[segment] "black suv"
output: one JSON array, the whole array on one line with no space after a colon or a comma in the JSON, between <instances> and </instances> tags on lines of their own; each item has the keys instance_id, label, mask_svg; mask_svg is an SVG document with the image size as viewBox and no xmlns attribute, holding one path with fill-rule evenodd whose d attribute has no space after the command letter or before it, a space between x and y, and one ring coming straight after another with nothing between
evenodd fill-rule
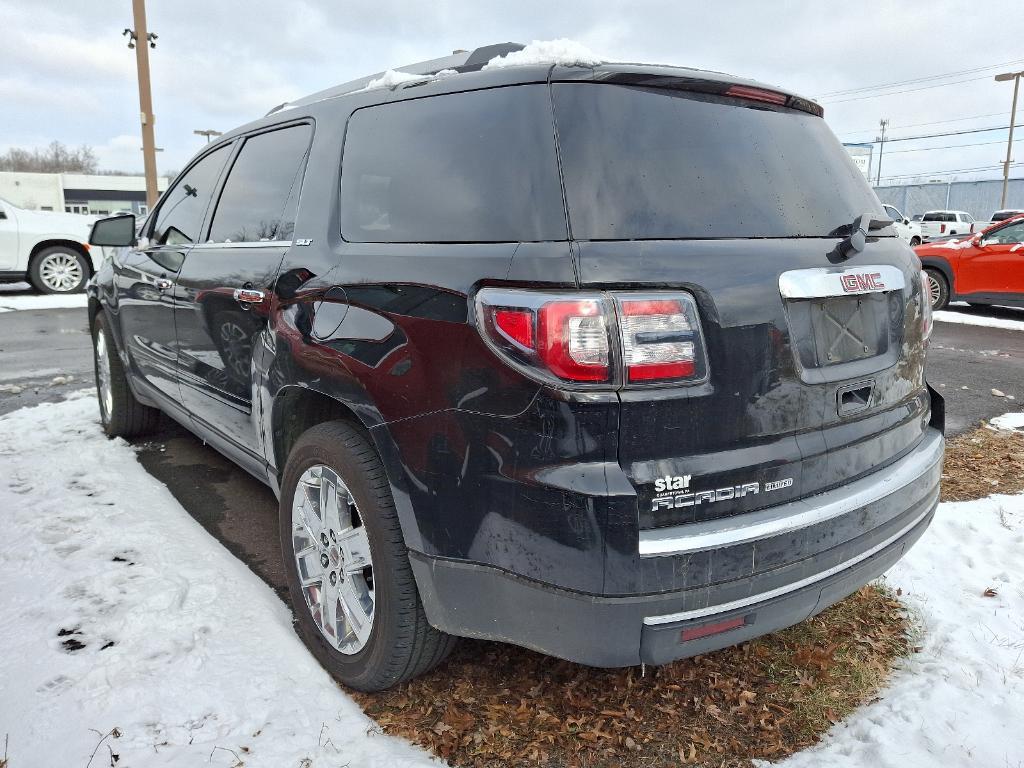
<instances>
[{"instance_id":1,"label":"black suv","mask_svg":"<svg viewBox=\"0 0 1024 768\"><path fill-rule=\"evenodd\" d=\"M88 286L102 423L109 435L142 435L165 412L273 488L280 499L280 533L298 625L309 647L339 680L362 691L385 688L439 664L459 636L507 641L591 666L659 665L801 622L884 572L923 534L937 504L944 441L942 400L924 382L930 316L918 260L893 231L873 191L825 124L819 105L777 89L697 69L625 64L483 66L516 46L501 45L407 67L417 78L367 78L287 104L210 144L184 169L140 228L129 215L97 222L91 242L118 248Z\"/></svg>"}]
</instances>

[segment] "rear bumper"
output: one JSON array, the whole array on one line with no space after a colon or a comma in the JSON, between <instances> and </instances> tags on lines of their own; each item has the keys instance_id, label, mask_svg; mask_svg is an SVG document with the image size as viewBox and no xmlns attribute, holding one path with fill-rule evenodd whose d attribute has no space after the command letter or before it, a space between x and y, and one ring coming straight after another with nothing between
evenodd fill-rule
<instances>
[{"instance_id":1,"label":"rear bumper","mask_svg":"<svg viewBox=\"0 0 1024 768\"><path fill-rule=\"evenodd\" d=\"M723 550L735 545L758 546L759 541L778 543L781 537L832 525L855 534L823 551L774 569L740 578L669 592L609 597L561 589L488 565L411 553L413 567L430 622L438 628L456 635L509 642L591 666L616 667L647 663L658 664L711 651L798 623L851 593L889 569L925 531L937 506L944 440L938 430L929 430L920 445L894 465L834 491L760 513L736 515L726 529L697 526L690 538L683 529L661 534L657 554L647 542L647 557L697 551L709 546ZM725 632L701 636L704 629L724 623L736 626Z\"/></svg>"}]
</instances>

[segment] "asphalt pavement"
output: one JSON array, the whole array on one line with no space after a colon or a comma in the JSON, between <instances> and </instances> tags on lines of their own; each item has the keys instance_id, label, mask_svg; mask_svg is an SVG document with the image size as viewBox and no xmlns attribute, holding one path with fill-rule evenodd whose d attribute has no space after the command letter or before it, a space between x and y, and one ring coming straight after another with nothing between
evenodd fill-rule
<instances>
[{"instance_id":1,"label":"asphalt pavement","mask_svg":"<svg viewBox=\"0 0 1024 768\"><path fill-rule=\"evenodd\" d=\"M141 464L170 490L188 512L216 538L284 597L283 568L277 533L277 503L270 490L166 417L159 432L136 444ZM928 380L946 398L948 434L957 434L1006 411L1024 409L1024 331L938 322L933 333L928 364ZM85 308L75 309L28 310L0 313L0 414L38 403L63 399L69 392L93 385L92 356ZM1024 320L1024 310L961 308L950 310L966 314ZM1015 399L993 396L993 388Z\"/></svg>"}]
</instances>

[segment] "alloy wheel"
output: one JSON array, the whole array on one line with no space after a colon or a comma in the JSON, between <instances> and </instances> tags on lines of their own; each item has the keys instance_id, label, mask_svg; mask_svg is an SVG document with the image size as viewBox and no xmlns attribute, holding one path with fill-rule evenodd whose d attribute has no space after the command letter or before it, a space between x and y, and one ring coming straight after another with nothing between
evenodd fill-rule
<instances>
[{"instance_id":1,"label":"alloy wheel","mask_svg":"<svg viewBox=\"0 0 1024 768\"><path fill-rule=\"evenodd\" d=\"M105 334L101 329L96 334L94 348L96 367L97 385L102 414L104 421L109 421L113 408L113 401L111 368L107 350Z\"/></svg>"},{"instance_id":2,"label":"alloy wheel","mask_svg":"<svg viewBox=\"0 0 1024 768\"><path fill-rule=\"evenodd\" d=\"M325 465L316 465L307 469L299 479L292 501L292 546L299 581L307 607L323 637L336 650L347 655L358 653L367 644L373 624L375 606L371 552L366 530L351 492L335 471Z\"/></svg>"},{"instance_id":3,"label":"alloy wheel","mask_svg":"<svg viewBox=\"0 0 1024 768\"><path fill-rule=\"evenodd\" d=\"M39 278L48 289L57 292L67 292L73 290L81 283L83 276L83 270L79 259L70 253L62 252L56 252L45 256L40 263L39 272Z\"/></svg>"},{"instance_id":4,"label":"alloy wheel","mask_svg":"<svg viewBox=\"0 0 1024 768\"><path fill-rule=\"evenodd\" d=\"M942 289L936 277L928 272L927 277L929 300L933 308L936 307L940 299L942 293Z\"/></svg>"}]
</instances>

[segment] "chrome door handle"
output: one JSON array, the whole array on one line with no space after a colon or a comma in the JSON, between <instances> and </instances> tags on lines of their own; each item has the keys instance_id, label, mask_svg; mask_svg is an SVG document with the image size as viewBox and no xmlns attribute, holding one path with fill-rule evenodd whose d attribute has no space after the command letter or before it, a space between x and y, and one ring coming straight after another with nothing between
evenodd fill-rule
<instances>
[{"instance_id":1,"label":"chrome door handle","mask_svg":"<svg viewBox=\"0 0 1024 768\"><path fill-rule=\"evenodd\" d=\"M243 309L248 309L250 305L263 303L267 295L262 291L249 288L236 288L233 292L234 299L241 304Z\"/></svg>"},{"instance_id":2,"label":"chrome door handle","mask_svg":"<svg viewBox=\"0 0 1024 768\"><path fill-rule=\"evenodd\" d=\"M169 289L173 286L173 281L169 279L165 278L157 278L154 282L155 287L161 292L165 291Z\"/></svg>"}]
</instances>

